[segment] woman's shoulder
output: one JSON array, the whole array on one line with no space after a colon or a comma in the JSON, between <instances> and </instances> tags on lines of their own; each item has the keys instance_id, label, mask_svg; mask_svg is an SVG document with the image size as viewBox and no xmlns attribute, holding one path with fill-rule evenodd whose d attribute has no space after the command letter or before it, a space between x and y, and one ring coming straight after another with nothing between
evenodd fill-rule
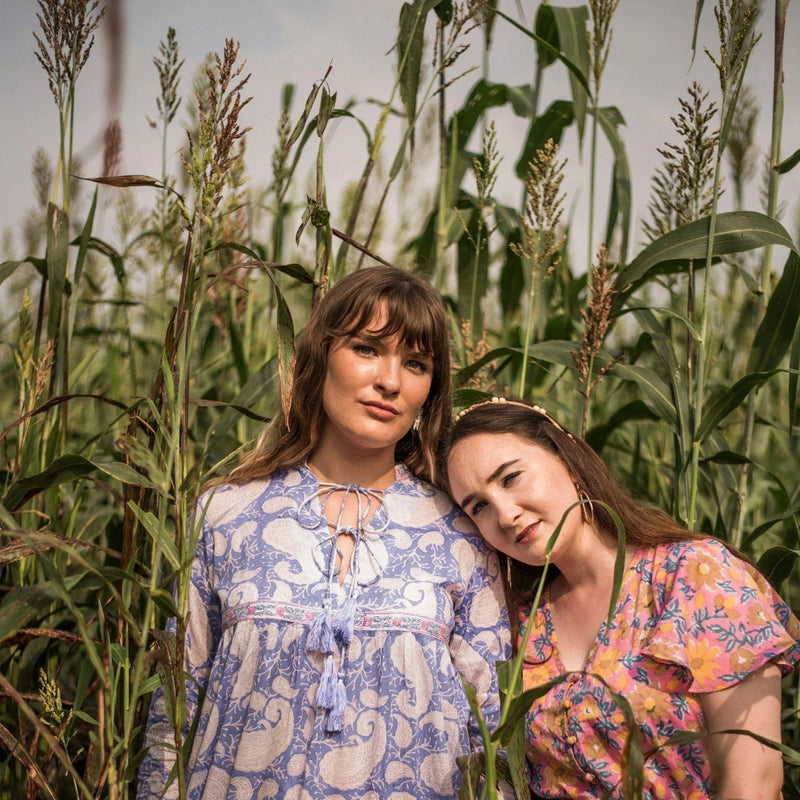
<instances>
[{"instance_id":1,"label":"woman's shoulder","mask_svg":"<svg viewBox=\"0 0 800 800\"><path fill-rule=\"evenodd\" d=\"M295 468L281 470L263 478L251 479L242 483L222 482L208 489L201 494L197 502L198 512L202 514L206 522L213 527L223 524L235 518L257 504L261 506L273 496L284 496L291 492L292 488L302 484L303 478L301 471Z\"/></svg>"},{"instance_id":2,"label":"woman's shoulder","mask_svg":"<svg viewBox=\"0 0 800 800\"><path fill-rule=\"evenodd\" d=\"M675 569L685 564L699 561L709 563L713 561L725 564L729 563L731 559L740 560L726 544L720 540L708 537L698 537L681 540L657 543L646 550L646 558L651 559L655 565Z\"/></svg>"},{"instance_id":3,"label":"woman's shoulder","mask_svg":"<svg viewBox=\"0 0 800 800\"><path fill-rule=\"evenodd\" d=\"M397 468L397 479L390 492L393 504L404 508L404 517L414 526L433 526L438 527L447 534L474 539L483 547L483 541L469 517L457 506L447 493L425 480L412 474L405 465L400 464Z\"/></svg>"}]
</instances>

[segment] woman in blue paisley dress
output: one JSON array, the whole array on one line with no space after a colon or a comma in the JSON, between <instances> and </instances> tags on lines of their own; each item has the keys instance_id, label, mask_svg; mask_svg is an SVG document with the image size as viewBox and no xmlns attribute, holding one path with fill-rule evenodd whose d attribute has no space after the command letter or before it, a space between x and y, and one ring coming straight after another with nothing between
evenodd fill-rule
<instances>
[{"instance_id":1,"label":"woman in blue paisley dress","mask_svg":"<svg viewBox=\"0 0 800 800\"><path fill-rule=\"evenodd\" d=\"M476 721L470 712L461 680L474 686L483 714L491 727L499 716L494 661L509 657L509 632L496 558L450 499L432 486L436 446L451 413L447 320L441 299L422 278L394 268L374 267L345 277L318 303L298 344L291 405L227 479L202 495L198 504L199 536L191 573L184 660L187 673L187 737L194 717L200 714L184 773L188 800L322 800L415 800L455 798L461 781L456 758L481 747ZM163 690L154 693L145 739L147 752L139 773L139 800L178 796L178 781L168 775L174 763L174 732L167 721Z\"/></svg>"}]
</instances>

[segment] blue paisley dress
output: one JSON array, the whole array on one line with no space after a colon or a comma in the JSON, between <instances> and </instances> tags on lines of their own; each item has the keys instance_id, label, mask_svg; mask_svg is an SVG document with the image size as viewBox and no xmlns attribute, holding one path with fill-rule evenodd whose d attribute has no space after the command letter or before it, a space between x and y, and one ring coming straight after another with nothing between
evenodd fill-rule
<instances>
[{"instance_id":1,"label":"blue paisley dress","mask_svg":"<svg viewBox=\"0 0 800 800\"><path fill-rule=\"evenodd\" d=\"M509 632L497 562L465 516L445 496L398 465L394 484L380 494L368 521L356 532L353 562L341 586L334 568L334 544L323 512L325 490L305 465L241 486L222 486L202 497L198 506L203 523L192 568L185 659L189 721L200 715L185 775L189 800L319 800L415 800L455 798L461 781L455 758L482 746L461 682L462 678L474 687L483 713L491 728L499 717L494 661L509 657ZM160 687L154 694L145 739L146 755L139 772L138 800L178 796L176 779L165 789L174 759L169 743L174 741Z\"/></svg>"}]
</instances>

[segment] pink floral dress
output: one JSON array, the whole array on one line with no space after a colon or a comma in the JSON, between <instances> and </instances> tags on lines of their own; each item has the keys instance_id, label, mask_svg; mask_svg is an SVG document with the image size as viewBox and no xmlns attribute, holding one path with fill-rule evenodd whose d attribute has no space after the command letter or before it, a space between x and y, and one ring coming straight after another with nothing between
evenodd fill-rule
<instances>
[{"instance_id":1,"label":"pink floral dress","mask_svg":"<svg viewBox=\"0 0 800 800\"><path fill-rule=\"evenodd\" d=\"M624 713L611 691L627 699L640 731L645 755L678 731L702 731L706 727L698 695L732 686L772 660L787 674L800 662L800 623L762 575L713 539L640 547L624 577L611 626L600 631L584 671L574 672L534 703L528 714L526 738L532 792L547 798L621 798L621 767L627 731ZM644 795L647 800L680 798L699 800L713 796L707 755L703 740L660 748L645 760ZM525 689L532 688L564 674L545 590L526 651Z\"/></svg>"}]
</instances>

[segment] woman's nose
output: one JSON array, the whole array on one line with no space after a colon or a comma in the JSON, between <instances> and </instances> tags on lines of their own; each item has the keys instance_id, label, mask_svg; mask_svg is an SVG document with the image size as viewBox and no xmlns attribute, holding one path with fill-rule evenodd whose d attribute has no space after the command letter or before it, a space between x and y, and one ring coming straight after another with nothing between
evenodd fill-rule
<instances>
[{"instance_id":1,"label":"woman's nose","mask_svg":"<svg viewBox=\"0 0 800 800\"><path fill-rule=\"evenodd\" d=\"M508 501L505 501L496 505L496 512L499 525L504 528L510 528L514 525L519 513L519 509L516 504Z\"/></svg>"},{"instance_id":2,"label":"woman's nose","mask_svg":"<svg viewBox=\"0 0 800 800\"><path fill-rule=\"evenodd\" d=\"M376 375L376 385L386 392L393 393L399 392L400 384L400 358L390 357L384 357L379 360L378 369Z\"/></svg>"}]
</instances>

